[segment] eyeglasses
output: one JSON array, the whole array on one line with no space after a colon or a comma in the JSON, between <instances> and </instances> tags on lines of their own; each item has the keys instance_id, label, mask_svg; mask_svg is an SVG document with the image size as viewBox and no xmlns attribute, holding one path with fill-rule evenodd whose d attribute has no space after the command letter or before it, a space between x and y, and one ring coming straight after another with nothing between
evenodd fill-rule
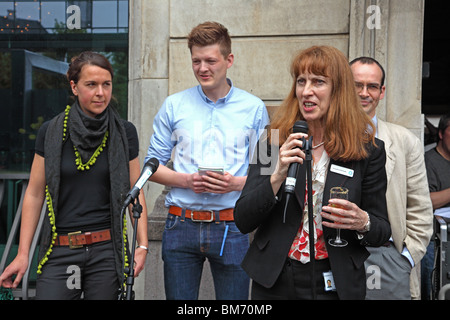
<instances>
[{"instance_id":1,"label":"eyeglasses","mask_svg":"<svg viewBox=\"0 0 450 320\"><path fill-rule=\"evenodd\" d=\"M381 91L381 86L378 84L374 83L370 83L366 85L362 83L358 82L355 82L355 86L358 93L359 93L364 90L364 87L366 87L368 92L371 93L377 93Z\"/></svg>"}]
</instances>

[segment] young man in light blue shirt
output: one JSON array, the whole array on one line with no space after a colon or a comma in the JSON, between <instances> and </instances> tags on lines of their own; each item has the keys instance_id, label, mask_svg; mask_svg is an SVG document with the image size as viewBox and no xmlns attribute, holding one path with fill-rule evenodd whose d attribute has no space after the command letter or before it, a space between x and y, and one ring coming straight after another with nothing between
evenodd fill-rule
<instances>
[{"instance_id":1,"label":"young man in light blue shirt","mask_svg":"<svg viewBox=\"0 0 450 320\"><path fill-rule=\"evenodd\" d=\"M204 260L209 259L217 299L248 299L249 279L240 266L249 244L248 235L241 234L234 224L233 209L246 180L247 168L259 137L270 121L264 103L258 98L234 86L226 76L229 68L233 65L234 57L231 51L231 41L227 29L219 23L207 22L196 26L188 36L188 44L191 54L193 72L200 85L172 95L166 99L154 120L154 133L151 138L146 160L155 157L164 165L173 157L173 170L161 165L150 180L171 187L164 204L170 208L163 237L162 252L164 264L166 299L197 299Z\"/></svg>"}]
</instances>

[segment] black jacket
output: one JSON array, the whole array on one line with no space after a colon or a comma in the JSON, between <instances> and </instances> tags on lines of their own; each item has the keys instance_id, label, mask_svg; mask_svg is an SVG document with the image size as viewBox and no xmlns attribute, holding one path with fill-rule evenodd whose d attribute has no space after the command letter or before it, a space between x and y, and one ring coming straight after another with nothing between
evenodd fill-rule
<instances>
[{"instance_id":1,"label":"black jacket","mask_svg":"<svg viewBox=\"0 0 450 320\"><path fill-rule=\"evenodd\" d=\"M326 245L338 295L340 299L365 299L366 279L364 262L370 254L364 246L380 246L387 242L391 234L391 230L388 219L385 195L387 183L385 168L386 155L383 142L377 139L377 147L369 145L370 153L368 158L360 161L338 162L331 159L327 175L323 197L323 205L328 203L330 187L339 186L345 186L350 190L348 199L370 214L371 229L360 240L355 230L341 230L341 237L349 242L348 246L338 248L328 245L328 239L336 236L336 229L323 227ZM286 198L283 184L278 193L275 197L270 182L270 175L261 173L261 169L266 169L270 164L263 164L259 156L256 163L250 165L247 181L240 197L235 206L235 222L241 232L248 233L257 229L252 243L241 265L252 279L265 287L270 288L275 282L280 274L287 257L289 250L301 224L304 205L306 177L304 165L300 166L298 172L295 196L290 198L285 223L283 223L283 214ZM332 164L353 170L353 178L329 170Z\"/></svg>"}]
</instances>

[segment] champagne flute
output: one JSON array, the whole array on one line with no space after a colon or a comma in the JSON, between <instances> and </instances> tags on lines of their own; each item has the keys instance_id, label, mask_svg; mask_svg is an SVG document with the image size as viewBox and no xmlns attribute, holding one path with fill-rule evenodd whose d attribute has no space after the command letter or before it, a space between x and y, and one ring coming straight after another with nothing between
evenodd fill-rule
<instances>
[{"instance_id":1,"label":"champagne flute","mask_svg":"<svg viewBox=\"0 0 450 320\"><path fill-rule=\"evenodd\" d=\"M349 190L346 188L342 187L334 187L330 189L330 199L333 198L343 199L348 200L348 194ZM340 230L341 232L340 228L336 229L337 234L335 239L331 239L329 240L329 244L336 247L342 247L347 246L348 242L340 237ZM336 204L330 204L330 206L335 207L341 208L341 206ZM338 214L332 213L333 215L337 215Z\"/></svg>"}]
</instances>

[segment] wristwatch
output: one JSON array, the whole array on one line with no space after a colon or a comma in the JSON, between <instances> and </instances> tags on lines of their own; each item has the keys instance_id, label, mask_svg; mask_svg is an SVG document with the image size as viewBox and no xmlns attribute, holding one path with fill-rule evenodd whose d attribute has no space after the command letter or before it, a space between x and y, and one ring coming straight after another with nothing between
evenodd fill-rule
<instances>
[{"instance_id":1,"label":"wristwatch","mask_svg":"<svg viewBox=\"0 0 450 320\"><path fill-rule=\"evenodd\" d=\"M368 218L368 220L366 224L365 225L362 230L358 230L356 231L357 237L360 240L364 238L364 234L368 232L370 229L371 225L370 218L369 214L365 211L364 211L366 214Z\"/></svg>"},{"instance_id":2,"label":"wristwatch","mask_svg":"<svg viewBox=\"0 0 450 320\"><path fill-rule=\"evenodd\" d=\"M364 227L362 231L362 232L366 232L370 231L371 223L370 219L370 215L365 211L364 211L366 214L368 219L367 222Z\"/></svg>"}]
</instances>

